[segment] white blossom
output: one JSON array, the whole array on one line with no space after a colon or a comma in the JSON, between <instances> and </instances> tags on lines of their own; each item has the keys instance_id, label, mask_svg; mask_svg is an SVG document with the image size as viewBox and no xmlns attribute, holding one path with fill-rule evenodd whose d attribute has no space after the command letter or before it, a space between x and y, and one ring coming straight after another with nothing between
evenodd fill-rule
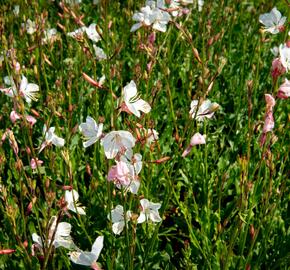
<instances>
[{"instance_id":1,"label":"white blossom","mask_svg":"<svg viewBox=\"0 0 290 270\"><path fill-rule=\"evenodd\" d=\"M96 261L98 260L100 254L103 247L104 236L98 236L92 246L92 248L90 252L88 251L84 251L80 250L71 252L70 255L70 259L73 263L82 265L87 266L91 266L96 265Z\"/></svg>"},{"instance_id":2,"label":"white blossom","mask_svg":"<svg viewBox=\"0 0 290 270\"><path fill-rule=\"evenodd\" d=\"M119 205L118 205L114 208L116 209L111 210L111 216L113 225L112 226L113 233L119 235L123 230L125 226L125 222L124 211L123 206ZM131 211L127 211L126 216L126 223L127 221L127 224L131 217ZM110 219L110 215L108 215L108 219Z\"/></svg>"},{"instance_id":3,"label":"white blossom","mask_svg":"<svg viewBox=\"0 0 290 270\"><path fill-rule=\"evenodd\" d=\"M87 115L86 121L85 123L81 123L79 127L80 132L82 133L86 141L84 143L83 141L83 146L86 148L90 146L96 142L100 139L102 135L103 125L102 123L98 124L95 121L92 117L88 116Z\"/></svg>"},{"instance_id":4,"label":"white blossom","mask_svg":"<svg viewBox=\"0 0 290 270\"><path fill-rule=\"evenodd\" d=\"M139 99L139 95L137 93L137 88L135 83L132 79L131 82L125 86L123 90L124 96L124 100L127 107L129 111L138 117L140 117L141 116L140 111L146 113L150 112L151 108L151 106L147 102L140 98Z\"/></svg>"},{"instance_id":5,"label":"white blossom","mask_svg":"<svg viewBox=\"0 0 290 270\"><path fill-rule=\"evenodd\" d=\"M124 151L127 149L133 148L135 146L135 142L136 140L130 132L121 130L119 131L112 131L105 136L101 142L104 148L105 154L108 159L113 159L120 151Z\"/></svg>"},{"instance_id":6,"label":"white blossom","mask_svg":"<svg viewBox=\"0 0 290 270\"><path fill-rule=\"evenodd\" d=\"M140 203L142 207L142 210L137 220L138 223L142 223L146 221L150 220L153 222L158 222L162 221L162 220L158 212L159 208L160 210L161 204L159 203L153 203L151 202L147 199L142 199L141 198Z\"/></svg>"},{"instance_id":7,"label":"white blossom","mask_svg":"<svg viewBox=\"0 0 290 270\"><path fill-rule=\"evenodd\" d=\"M264 29L265 32L268 32L272 34L278 34L281 29L286 21L287 18L282 16L281 14L275 6L271 11L270 13L266 13L259 16L259 21L265 26Z\"/></svg>"},{"instance_id":8,"label":"white blossom","mask_svg":"<svg viewBox=\"0 0 290 270\"><path fill-rule=\"evenodd\" d=\"M65 200L67 203L67 208L72 211L81 215L86 215L85 211L85 207L81 207L78 202L79 196L78 192L75 190L70 190L72 191L66 190L65 193Z\"/></svg>"}]
</instances>

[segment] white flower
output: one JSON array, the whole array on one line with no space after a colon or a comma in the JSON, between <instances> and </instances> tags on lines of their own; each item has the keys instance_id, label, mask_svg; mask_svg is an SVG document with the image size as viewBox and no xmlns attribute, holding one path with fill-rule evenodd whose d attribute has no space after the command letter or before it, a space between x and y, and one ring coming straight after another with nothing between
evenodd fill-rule
<instances>
[{"instance_id":1,"label":"white flower","mask_svg":"<svg viewBox=\"0 0 290 270\"><path fill-rule=\"evenodd\" d=\"M150 26L153 22L153 13L152 9L148 6L146 6L141 8L141 12L137 12L133 14L133 18L131 18L135 21L139 21L131 27L130 32L134 32L135 31L144 25L146 26Z\"/></svg>"},{"instance_id":2,"label":"white flower","mask_svg":"<svg viewBox=\"0 0 290 270\"><path fill-rule=\"evenodd\" d=\"M119 235L123 230L125 225L125 221L124 212L123 206L119 205L117 205L116 208L111 211L111 216L113 225L112 226L113 233ZM131 211L127 211L126 218L127 224L130 219L131 217ZM110 215L108 215L108 219L110 219Z\"/></svg>"},{"instance_id":3,"label":"white flower","mask_svg":"<svg viewBox=\"0 0 290 270\"><path fill-rule=\"evenodd\" d=\"M97 24L93 23L89 25L89 27L84 26L75 30L75 31L67 33L67 35L74 38L74 39L78 39L82 37L85 31L86 35L87 33L88 38L92 40L92 41L96 43L97 42L102 39L96 30L96 25Z\"/></svg>"},{"instance_id":4,"label":"white flower","mask_svg":"<svg viewBox=\"0 0 290 270\"><path fill-rule=\"evenodd\" d=\"M72 5L76 5L82 3L82 0L65 0L65 3Z\"/></svg>"},{"instance_id":5,"label":"white flower","mask_svg":"<svg viewBox=\"0 0 290 270\"><path fill-rule=\"evenodd\" d=\"M35 22L30 20L29 18L26 23L26 29L27 33L31 35L36 32L36 24Z\"/></svg>"},{"instance_id":6,"label":"white flower","mask_svg":"<svg viewBox=\"0 0 290 270\"><path fill-rule=\"evenodd\" d=\"M86 27L84 26L80 28L79 28L72 32L68 32L67 35L75 39L77 39L81 38L86 30Z\"/></svg>"},{"instance_id":7,"label":"white flower","mask_svg":"<svg viewBox=\"0 0 290 270\"><path fill-rule=\"evenodd\" d=\"M19 5L15 5L13 11L14 15L17 16L19 15L20 6Z\"/></svg>"},{"instance_id":8,"label":"white flower","mask_svg":"<svg viewBox=\"0 0 290 270\"><path fill-rule=\"evenodd\" d=\"M153 26L153 29L163 32L166 32L168 22L171 20L171 17L169 13L165 11L159 9L155 9L153 14L154 22L152 28Z\"/></svg>"},{"instance_id":9,"label":"white flower","mask_svg":"<svg viewBox=\"0 0 290 270\"><path fill-rule=\"evenodd\" d=\"M123 90L124 92L124 100L127 107L129 111L138 117L140 117L141 116L140 111L146 113L150 112L151 108L151 106L145 101L139 98L138 94L137 93L137 88L135 83L132 79L131 82L125 86Z\"/></svg>"},{"instance_id":10,"label":"white flower","mask_svg":"<svg viewBox=\"0 0 290 270\"><path fill-rule=\"evenodd\" d=\"M86 215L85 211L85 207L80 207L78 202L79 196L78 192L75 190L70 190L72 191L66 190L65 193L65 200L67 203L67 208L72 211L81 215Z\"/></svg>"},{"instance_id":11,"label":"white flower","mask_svg":"<svg viewBox=\"0 0 290 270\"><path fill-rule=\"evenodd\" d=\"M95 265L97 260L98 260L100 254L103 247L103 243L104 237L102 236L98 236L92 246L91 252L79 250L80 251L75 251L70 253L70 259L73 263L82 265L87 266L91 266Z\"/></svg>"},{"instance_id":12,"label":"white flower","mask_svg":"<svg viewBox=\"0 0 290 270\"><path fill-rule=\"evenodd\" d=\"M93 46L95 53L96 58L99 60L103 60L107 59L107 56L102 48L99 47L94 44Z\"/></svg>"},{"instance_id":13,"label":"white flower","mask_svg":"<svg viewBox=\"0 0 290 270\"><path fill-rule=\"evenodd\" d=\"M276 7L274 7L271 11L270 13L266 13L259 16L259 21L265 26L264 29L265 32L269 32L272 34L277 34L283 26L287 18L286 17L282 17L281 13L278 11Z\"/></svg>"},{"instance_id":14,"label":"white flower","mask_svg":"<svg viewBox=\"0 0 290 270\"><path fill-rule=\"evenodd\" d=\"M74 246L74 244L70 235L71 229L72 228L71 224L70 224L66 222L60 222L57 226L56 221L57 223L57 218L55 217L53 217L53 222L51 226L50 225L49 235L49 239L52 239L55 229L56 231L54 237L53 244L55 247L56 248L61 246L66 248L70 248Z\"/></svg>"},{"instance_id":15,"label":"white flower","mask_svg":"<svg viewBox=\"0 0 290 270\"><path fill-rule=\"evenodd\" d=\"M193 0L181 0L181 3L186 5L189 4L193 4Z\"/></svg>"},{"instance_id":16,"label":"white flower","mask_svg":"<svg viewBox=\"0 0 290 270\"><path fill-rule=\"evenodd\" d=\"M4 82L6 86L10 86L6 88L1 88L0 91L9 97L15 97L17 95L17 91L16 86L14 82L12 77L6 76L4 78Z\"/></svg>"},{"instance_id":17,"label":"white flower","mask_svg":"<svg viewBox=\"0 0 290 270\"><path fill-rule=\"evenodd\" d=\"M82 133L85 138L85 140L87 141L83 142L83 146L86 148L90 146L99 140L102 135L103 125L102 123L98 124L95 121L92 117L88 116L87 115L86 121L85 123L81 123L79 127L80 132Z\"/></svg>"},{"instance_id":18,"label":"white flower","mask_svg":"<svg viewBox=\"0 0 290 270\"><path fill-rule=\"evenodd\" d=\"M36 84L32 83L28 83L28 82L27 78L23 75L22 74L22 79L20 85L19 92L20 96L21 96L25 99L27 103L31 103L32 100L37 101L38 94L39 90L39 86ZM5 76L4 79L5 84L7 85L11 85L11 87L0 89L0 91L4 93L8 96L10 97L14 97L17 95L17 91L15 83L11 77Z\"/></svg>"},{"instance_id":19,"label":"white flower","mask_svg":"<svg viewBox=\"0 0 290 270\"><path fill-rule=\"evenodd\" d=\"M57 218L56 216L52 216L49 222L49 230L48 237L47 242L48 240L48 246L53 240L52 245L56 248L57 248L61 246L66 248L70 248L74 247L74 244L70 235L71 230L72 226L69 223L65 222L59 222L57 225ZM32 238L35 244L34 244L39 250L43 252L44 244L41 237L37 234L33 232L32 237Z\"/></svg>"},{"instance_id":20,"label":"white flower","mask_svg":"<svg viewBox=\"0 0 290 270\"><path fill-rule=\"evenodd\" d=\"M142 168L142 155L138 153L135 153L133 156L133 152L132 149L127 149L125 153L120 157L120 161L122 161L126 163L130 173L131 179L130 183L127 188L128 188L129 191L134 194L137 194L138 191L140 186L140 182L138 179L138 175L140 172Z\"/></svg>"},{"instance_id":21,"label":"white flower","mask_svg":"<svg viewBox=\"0 0 290 270\"><path fill-rule=\"evenodd\" d=\"M48 29L44 31L44 38L42 40L43 44L49 43L50 42L54 40L57 36L57 30L54 28L50 28L52 29Z\"/></svg>"},{"instance_id":22,"label":"white flower","mask_svg":"<svg viewBox=\"0 0 290 270\"><path fill-rule=\"evenodd\" d=\"M142 155L138 153L135 153L133 156L133 152L132 149L127 149L125 153L120 158L120 160L134 167L134 172L137 176L139 174L142 168Z\"/></svg>"},{"instance_id":23,"label":"white flower","mask_svg":"<svg viewBox=\"0 0 290 270\"><path fill-rule=\"evenodd\" d=\"M21 96L23 96L26 101L26 102L31 103L32 100L37 101L38 94L39 88L39 86L33 83L28 83L28 81L27 79L23 74L22 79L20 85L20 92L19 92Z\"/></svg>"},{"instance_id":24,"label":"white flower","mask_svg":"<svg viewBox=\"0 0 290 270\"><path fill-rule=\"evenodd\" d=\"M198 0L198 11L201 12L203 8L204 2L204 0Z\"/></svg>"},{"instance_id":25,"label":"white flower","mask_svg":"<svg viewBox=\"0 0 290 270\"><path fill-rule=\"evenodd\" d=\"M92 41L97 43L97 42L101 40L101 38L99 34L96 30L96 25L97 24L93 23L88 26L90 27L85 27L85 31L89 39L93 40Z\"/></svg>"},{"instance_id":26,"label":"white flower","mask_svg":"<svg viewBox=\"0 0 290 270\"><path fill-rule=\"evenodd\" d=\"M54 133L55 131L55 127L50 127L47 131L47 127L45 124L43 128L43 133L45 136L45 140L42 144L39 151L40 152L47 146L51 144L52 144L58 147L63 147L65 143L65 140L63 138L59 137Z\"/></svg>"},{"instance_id":27,"label":"white flower","mask_svg":"<svg viewBox=\"0 0 290 270\"><path fill-rule=\"evenodd\" d=\"M153 142L157 141L159 138L158 134L159 136L159 134L155 129L151 128L152 129L147 129L147 130L144 128L146 138L146 142L148 146L149 145Z\"/></svg>"},{"instance_id":28,"label":"white flower","mask_svg":"<svg viewBox=\"0 0 290 270\"><path fill-rule=\"evenodd\" d=\"M285 44L281 44L279 47L280 59L283 66L284 66L286 70L287 72L290 68L290 48L288 48Z\"/></svg>"},{"instance_id":29,"label":"white flower","mask_svg":"<svg viewBox=\"0 0 290 270\"><path fill-rule=\"evenodd\" d=\"M153 29L163 32L165 32L167 23L170 21L171 17L169 13L165 11L160 9L164 5L162 1L157 3L157 5L154 1L150 1L146 3L146 6L141 8L141 12L137 12L133 14L133 20L138 22L137 23L133 25L130 31L130 32L134 32L135 31L144 25L145 26L151 26L152 24Z\"/></svg>"},{"instance_id":30,"label":"white flower","mask_svg":"<svg viewBox=\"0 0 290 270\"><path fill-rule=\"evenodd\" d=\"M137 220L138 223L142 223L146 221L150 220L153 222L158 222L162 221L162 220L158 212L159 208L160 210L161 204L159 203L153 203L149 201L146 199L142 199L141 198L140 203L142 207L142 210Z\"/></svg>"},{"instance_id":31,"label":"white flower","mask_svg":"<svg viewBox=\"0 0 290 270\"><path fill-rule=\"evenodd\" d=\"M197 120L198 121L204 121L205 118L209 118L208 119L212 118L215 112L219 107L219 104L218 104L214 102L213 104L210 100L206 100L199 104L199 102L198 100L193 100L191 103L191 105L190 114L192 118ZM197 106L199 105L199 107ZM198 107L198 110L197 108Z\"/></svg>"},{"instance_id":32,"label":"white flower","mask_svg":"<svg viewBox=\"0 0 290 270\"><path fill-rule=\"evenodd\" d=\"M152 0L147 0L145 3L146 6L148 6L153 9L157 8L162 9L166 9L165 1L163 0L156 0L158 1ZM172 0L174 1L176 0Z\"/></svg>"},{"instance_id":33,"label":"white flower","mask_svg":"<svg viewBox=\"0 0 290 270\"><path fill-rule=\"evenodd\" d=\"M279 52L279 48L276 46L274 46L274 47L270 49L271 53L276 57L278 56Z\"/></svg>"},{"instance_id":34,"label":"white flower","mask_svg":"<svg viewBox=\"0 0 290 270\"><path fill-rule=\"evenodd\" d=\"M136 140L130 132L120 130L122 131L112 131L105 136L101 142L104 148L105 154L108 159L113 159L119 153L117 152L123 151L127 149L133 148L135 146L135 142Z\"/></svg>"}]
</instances>

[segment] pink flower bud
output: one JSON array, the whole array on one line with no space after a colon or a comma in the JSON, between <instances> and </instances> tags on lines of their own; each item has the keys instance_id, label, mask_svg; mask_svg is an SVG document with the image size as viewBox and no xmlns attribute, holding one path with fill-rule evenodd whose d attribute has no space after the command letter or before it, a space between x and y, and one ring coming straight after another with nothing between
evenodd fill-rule
<instances>
[{"instance_id":1,"label":"pink flower bud","mask_svg":"<svg viewBox=\"0 0 290 270\"><path fill-rule=\"evenodd\" d=\"M10 119L12 123L15 123L18 119L22 118L21 117L17 112L13 110L14 111L11 111L10 115Z\"/></svg>"},{"instance_id":2,"label":"pink flower bud","mask_svg":"<svg viewBox=\"0 0 290 270\"><path fill-rule=\"evenodd\" d=\"M268 112L270 113L266 113L264 125L263 129L263 133L266 133L272 131L274 127L274 119L272 111Z\"/></svg>"},{"instance_id":3,"label":"pink flower bud","mask_svg":"<svg viewBox=\"0 0 290 270\"><path fill-rule=\"evenodd\" d=\"M15 72L18 73L20 72L21 67L19 62L16 62L14 66Z\"/></svg>"},{"instance_id":4,"label":"pink flower bud","mask_svg":"<svg viewBox=\"0 0 290 270\"><path fill-rule=\"evenodd\" d=\"M193 146L201 144L205 144L206 142L206 136L203 135L199 133L194 134L191 138L190 143L190 144L184 151L182 154L182 157L186 157L190 152Z\"/></svg>"},{"instance_id":5,"label":"pink flower bud","mask_svg":"<svg viewBox=\"0 0 290 270\"><path fill-rule=\"evenodd\" d=\"M28 121L31 126L33 126L36 122L37 121L33 116L29 115L27 115L26 118L27 122Z\"/></svg>"},{"instance_id":6,"label":"pink flower bud","mask_svg":"<svg viewBox=\"0 0 290 270\"><path fill-rule=\"evenodd\" d=\"M279 87L277 96L279 97L277 98L286 99L290 96L290 82L286 79L285 78L285 82Z\"/></svg>"},{"instance_id":7,"label":"pink flower bud","mask_svg":"<svg viewBox=\"0 0 290 270\"><path fill-rule=\"evenodd\" d=\"M201 144L205 144L206 143L205 136L200 134L201 133L197 133L193 135L190 141L190 145L193 146Z\"/></svg>"},{"instance_id":8,"label":"pink flower bud","mask_svg":"<svg viewBox=\"0 0 290 270\"><path fill-rule=\"evenodd\" d=\"M279 58L275 58L272 62L272 66L271 73L273 78L276 79L280 76L284 74L286 71L286 70L281 61Z\"/></svg>"},{"instance_id":9,"label":"pink flower bud","mask_svg":"<svg viewBox=\"0 0 290 270\"><path fill-rule=\"evenodd\" d=\"M272 110L276 103L276 102L272 95L268 94L265 94L265 98L266 102L268 108Z\"/></svg>"},{"instance_id":10,"label":"pink flower bud","mask_svg":"<svg viewBox=\"0 0 290 270\"><path fill-rule=\"evenodd\" d=\"M44 163L43 162L42 160L38 160L36 157L36 159L32 158L30 163L30 167L34 170L39 166Z\"/></svg>"},{"instance_id":11,"label":"pink flower bud","mask_svg":"<svg viewBox=\"0 0 290 270\"><path fill-rule=\"evenodd\" d=\"M3 255L11 254L15 252L15 250L13 249L2 249L4 250L0 250L0 254Z\"/></svg>"},{"instance_id":12,"label":"pink flower bud","mask_svg":"<svg viewBox=\"0 0 290 270\"><path fill-rule=\"evenodd\" d=\"M111 29L113 23L111 19L108 24L108 29Z\"/></svg>"},{"instance_id":13,"label":"pink flower bud","mask_svg":"<svg viewBox=\"0 0 290 270\"><path fill-rule=\"evenodd\" d=\"M190 10L186 8L183 8L182 11L183 14L185 15L189 14Z\"/></svg>"},{"instance_id":14,"label":"pink flower bud","mask_svg":"<svg viewBox=\"0 0 290 270\"><path fill-rule=\"evenodd\" d=\"M62 187L63 190L67 190L71 191L73 188L73 187L69 185L66 185Z\"/></svg>"},{"instance_id":15,"label":"pink flower bud","mask_svg":"<svg viewBox=\"0 0 290 270\"><path fill-rule=\"evenodd\" d=\"M152 45L153 45L156 39L156 36L155 32L152 32L148 37L148 42Z\"/></svg>"}]
</instances>

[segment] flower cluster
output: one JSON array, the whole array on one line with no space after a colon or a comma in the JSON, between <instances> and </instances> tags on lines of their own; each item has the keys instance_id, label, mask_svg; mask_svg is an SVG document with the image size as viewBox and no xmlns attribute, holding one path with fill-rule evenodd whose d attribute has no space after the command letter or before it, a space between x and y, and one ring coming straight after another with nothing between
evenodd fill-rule
<instances>
[{"instance_id":1,"label":"flower cluster","mask_svg":"<svg viewBox=\"0 0 290 270\"><path fill-rule=\"evenodd\" d=\"M290 84L286 77L284 82L278 89L277 95L265 94L266 108L264 119L264 124L260 141L260 145L263 146L266 141L266 137L267 133L272 132L275 126L274 113L273 109L276 103L275 98L284 99L289 98L290 94ZM283 75L288 73L290 69L290 51L289 42L285 42L287 43L281 44L277 47L272 48L271 51L274 54L275 58L272 62L272 67L271 74L275 85L279 77ZM271 11L271 12L260 15L259 20L265 26L263 29L264 32L268 32L272 34L278 34L279 32L283 32L285 28L284 25L287 19L288 18L282 16L278 9L275 6Z\"/></svg>"},{"instance_id":2,"label":"flower cluster","mask_svg":"<svg viewBox=\"0 0 290 270\"><path fill-rule=\"evenodd\" d=\"M137 22L132 26L130 31L133 32L137 30L142 27L152 27L152 29L162 32L166 32L167 28L167 24L172 20L172 17L181 16L188 13L190 11L186 8L182 7L182 5L193 4L193 0L188 0L184 1L174 0L169 1L161 0L153 1L155 0L147 0L144 7L142 7L140 11L134 13L132 19ZM198 8L201 12L204 2L203 0L198 0Z\"/></svg>"},{"instance_id":3,"label":"flower cluster","mask_svg":"<svg viewBox=\"0 0 290 270\"><path fill-rule=\"evenodd\" d=\"M139 175L142 169L142 155L139 153L134 153L133 149L136 143L136 140L131 132L125 130L111 131L107 134L103 134L103 123L97 124L95 120L91 117L87 115L86 122L80 124L79 129L86 141L82 145L86 148L100 140L106 157L108 159L115 159L115 164L109 170L107 178L109 182L113 182L117 188L121 190L122 193L130 192L134 194L137 194L141 184L140 182ZM121 98L121 103L120 110L134 115L139 118L141 117L141 112L145 113L149 113L151 109L149 103L140 98L137 92L136 82L132 81L123 88L123 94ZM124 214L123 205L117 205L115 209L113 209L108 217L112 219L113 226L112 229L115 234L120 234L124 228L125 224L129 222L133 213L129 210ZM140 201L142 207L142 211L137 221L139 223L149 220L153 222L160 222L161 218L157 212L161 205L152 203L145 199ZM146 131L146 142L150 144L152 142L158 139L158 134L154 129Z\"/></svg>"}]
</instances>

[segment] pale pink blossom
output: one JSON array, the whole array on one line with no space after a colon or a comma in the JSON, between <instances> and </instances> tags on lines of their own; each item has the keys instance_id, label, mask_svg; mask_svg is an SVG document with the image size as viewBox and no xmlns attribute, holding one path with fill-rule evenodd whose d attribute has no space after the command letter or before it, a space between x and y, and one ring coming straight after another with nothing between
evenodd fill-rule
<instances>
[{"instance_id":1,"label":"pale pink blossom","mask_svg":"<svg viewBox=\"0 0 290 270\"><path fill-rule=\"evenodd\" d=\"M14 123L18 120L22 118L21 117L17 112L13 110L14 111L11 111L10 115L10 119L12 123Z\"/></svg>"},{"instance_id":2,"label":"pale pink blossom","mask_svg":"<svg viewBox=\"0 0 290 270\"><path fill-rule=\"evenodd\" d=\"M32 127L37 121L33 116L29 115L28 115L25 117L28 122Z\"/></svg>"},{"instance_id":3,"label":"pale pink blossom","mask_svg":"<svg viewBox=\"0 0 290 270\"><path fill-rule=\"evenodd\" d=\"M272 131L274 127L274 121L273 112L271 111L267 113L266 112L265 118L263 130L263 133L266 133Z\"/></svg>"},{"instance_id":4,"label":"pale pink blossom","mask_svg":"<svg viewBox=\"0 0 290 270\"><path fill-rule=\"evenodd\" d=\"M42 165L43 163L43 161L42 160L38 160L36 157L36 159L32 158L30 163L30 167L34 170L38 167Z\"/></svg>"},{"instance_id":5,"label":"pale pink blossom","mask_svg":"<svg viewBox=\"0 0 290 270\"><path fill-rule=\"evenodd\" d=\"M265 110L270 111L272 111L274 106L275 106L276 103L274 98L273 96L269 94L265 94L265 98L267 109Z\"/></svg>"},{"instance_id":6,"label":"pale pink blossom","mask_svg":"<svg viewBox=\"0 0 290 270\"><path fill-rule=\"evenodd\" d=\"M290 97L290 80L289 82L286 78L284 82L280 87L279 86L277 97L282 99L286 99Z\"/></svg>"},{"instance_id":7,"label":"pale pink blossom","mask_svg":"<svg viewBox=\"0 0 290 270\"><path fill-rule=\"evenodd\" d=\"M7 129L2 136L2 143L8 136L9 143L13 150L16 156L17 155L18 155L19 150L18 145L13 132L9 129Z\"/></svg>"},{"instance_id":8,"label":"pale pink blossom","mask_svg":"<svg viewBox=\"0 0 290 270\"><path fill-rule=\"evenodd\" d=\"M267 133L272 131L274 127L275 123L273 113L273 108L275 105L275 99L269 94L265 94L266 107L266 111L264 119L264 124L261 138L260 139L260 145L263 146L266 140L266 135Z\"/></svg>"},{"instance_id":9,"label":"pale pink blossom","mask_svg":"<svg viewBox=\"0 0 290 270\"><path fill-rule=\"evenodd\" d=\"M19 62L17 62L14 64L14 68L15 72L19 74L20 70L21 70L21 66Z\"/></svg>"},{"instance_id":10,"label":"pale pink blossom","mask_svg":"<svg viewBox=\"0 0 290 270\"><path fill-rule=\"evenodd\" d=\"M113 181L115 184L117 188L121 189L122 187L125 188L125 191L129 191L134 194L137 194L138 191L140 186L140 182L137 175L140 171L141 169L142 163L140 160L138 161L133 165L126 161L126 162L122 160L121 161L117 161L117 164L111 167L108 174L108 181Z\"/></svg>"},{"instance_id":11,"label":"pale pink blossom","mask_svg":"<svg viewBox=\"0 0 290 270\"><path fill-rule=\"evenodd\" d=\"M282 75L286 72L286 68L283 65L280 59L281 58L275 58L272 62L271 74L274 79L275 79Z\"/></svg>"},{"instance_id":12,"label":"pale pink blossom","mask_svg":"<svg viewBox=\"0 0 290 270\"><path fill-rule=\"evenodd\" d=\"M22 116L15 111L13 111L15 110L11 111L10 116L10 120L13 122L11 123L15 123L18 120L22 118ZM36 122L37 121L34 117L30 115L26 115L25 118L32 127Z\"/></svg>"},{"instance_id":13,"label":"pale pink blossom","mask_svg":"<svg viewBox=\"0 0 290 270\"><path fill-rule=\"evenodd\" d=\"M182 155L182 157L184 157L188 155L193 147L193 146L201 144L205 144L206 142L206 137L203 135L199 133L195 133L197 134L194 134L191 138L189 146L185 149Z\"/></svg>"},{"instance_id":14,"label":"pale pink blossom","mask_svg":"<svg viewBox=\"0 0 290 270\"><path fill-rule=\"evenodd\" d=\"M122 161L117 162L117 164L110 169L108 175L108 181L113 181L117 184L119 185L128 186L129 185L132 178L129 167L128 166L126 162Z\"/></svg>"}]
</instances>

